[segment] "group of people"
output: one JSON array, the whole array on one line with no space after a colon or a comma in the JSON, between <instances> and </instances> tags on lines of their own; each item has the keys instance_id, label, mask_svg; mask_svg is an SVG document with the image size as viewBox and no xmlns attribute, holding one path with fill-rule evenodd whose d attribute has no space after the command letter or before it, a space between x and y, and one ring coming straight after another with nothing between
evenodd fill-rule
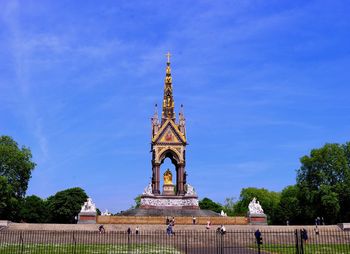
<instances>
[{"instance_id":1,"label":"group of people","mask_svg":"<svg viewBox=\"0 0 350 254\"><path fill-rule=\"evenodd\" d=\"M106 232L104 226L105 225L100 225L98 228L98 230L100 234L104 234ZM138 226L136 226L135 230L135 234L138 235L140 230ZM130 227L127 229L127 233L128 235L132 234L132 231Z\"/></svg>"},{"instance_id":2,"label":"group of people","mask_svg":"<svg viewBox=\"0 0 350 254\"><path fill-rule=\"evenodd\" d=\"M217 228L216 232L222 234L223 236L226 232L226 229L224 225L221 225L221 226Z\"/></svg>"},{"instance_id":3,"label":"group of people","mask_svg":"<svg viewBox=\"0 0 350 254\"><path fill-rule=\"evenodd\" d=\"M135 230L135 234L138 235L140 230L138 226L136 226ZM127 229L127 231L128 235L132 234L132 231L130 227Z\"/></svg>"}]
</instances>

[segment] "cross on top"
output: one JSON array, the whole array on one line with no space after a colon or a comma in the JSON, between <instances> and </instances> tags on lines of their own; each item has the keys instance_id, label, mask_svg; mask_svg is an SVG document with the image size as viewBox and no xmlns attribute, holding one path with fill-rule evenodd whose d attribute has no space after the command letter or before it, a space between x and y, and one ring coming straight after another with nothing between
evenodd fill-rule
<instances>
[{"instance_id":1,"label":"cross on top","mask_svg":"<svg viewBox=\"0 0 350 254\"><path fill-rule=\"evenodd\" d=\"M170 63L170 57L171 55L169 51L166 55L167 57L167 63Z\"/></svg>"}]
</instances>

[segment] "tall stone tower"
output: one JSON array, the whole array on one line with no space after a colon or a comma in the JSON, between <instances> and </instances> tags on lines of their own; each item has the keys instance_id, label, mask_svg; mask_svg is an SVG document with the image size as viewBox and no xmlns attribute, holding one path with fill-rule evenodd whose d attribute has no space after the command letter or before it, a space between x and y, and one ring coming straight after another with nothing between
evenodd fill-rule
<instances>
[{"instance_id":1,"label":"tall stone tower","mask_svg":"<svg viewBox=\"0 0 350 254\"><path fill-rule=\"evenodd\" d=\"M183 107L181 104L178 120L176 119L175 110L170 62L170 52L167 56L166 71L164 83L164 94L163 98L161 119L159 122L157 106L156 104L154 114L151 119L152 129L151 149L152 155L152 182L145 190L141 199L141 207L152 207L177 206L189 208L198 208L198 199L193 187L187 184L186 161L186 128ZM162 190L160 184L160 167L166 158L169 158L174 165L176 170L176 185L172 185L172 174L168 170L164 175L164 184Z\"/></svg>"}]
</instances>

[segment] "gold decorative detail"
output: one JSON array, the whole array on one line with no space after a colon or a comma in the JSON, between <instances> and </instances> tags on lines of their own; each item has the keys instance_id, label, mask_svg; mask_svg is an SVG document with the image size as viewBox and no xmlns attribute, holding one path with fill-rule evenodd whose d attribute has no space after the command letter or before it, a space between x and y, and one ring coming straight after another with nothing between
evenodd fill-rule
<instances>
[{"instance_id":1,"label":"gold decorative detail","mask_svg":"<svg viewBox=\"0 0 350 254\"><path fill-rule=\"evenodd\" d=\"M166 185L170 185L174 184L172 182L172 174L170 170L168 169L167 169L163 176L164 178L164 184Z\"/></svg>"},{"instance_id":2,"label":"gold decorative detail","mask_svg":"<svg viewBox=\"0 0 350 254\"><path fill-rule=\"evenodd\" d=\"M165 81L165 83L172 83L172 77L170 76L166 76Z\"/></svg>"},{"instance_id":3,"label":"gold decorative detail","mask_svg":"<svg viewBox=\"0 0 350 254\"><path fill-rule=\"evenodd\" d=\"M170 66L167 66L166 69L166 74L171 74L171 71Z\"/></svg>"}]
</instances>

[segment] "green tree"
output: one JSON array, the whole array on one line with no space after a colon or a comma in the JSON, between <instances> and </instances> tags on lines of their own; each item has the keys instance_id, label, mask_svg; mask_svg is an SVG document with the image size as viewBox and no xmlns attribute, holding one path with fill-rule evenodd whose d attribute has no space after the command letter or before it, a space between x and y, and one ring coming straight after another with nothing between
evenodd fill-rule
<instances>
[{"instance_id":1,"label":"green tree","mask_svg":"<svg viewBox=\"0 0 350 254\"><path fill-rule=\"evenodd\" d=\"M284 188L281 193L280 200L276 213L276 217L274 222L280 224L285 224L287 220L288 220L290 224L298 224L301 220L302 213L300 212L302 211L300 205L298 197L299 195L299 190L297 186L296 185L292 185Z\"/></svg>"},{"instance_id":2,"label":"green tree","mask_svg":"<svg viewBox=\"0 0 350 254\"><path fill-rule=\"evenodd\" d=\"M299 200L304 220L303 223L312 223L316 217L324 217L325 221L329 223L335 223L341 221L346 221L350 219L350 191L348 187L350 185L349 150L349 143L344 145L334 144L327 144L321 148L312 150L309 156L303 156L300 161L302 165L297 172L297 185L300 190Z\"/></svg>"},{"instance_id":3,"label":"green tree","mask_svg":"<svg viewBox=\"0 0 350 254\"><path fill-rule=\"evenodd\" d=\"M276 222L278 205L280 200L280 193L267 190L263 188L259 189L259 188L250 187L248 188L243 188L241 191L239 201L235 205L234 211L236 215L246 216L248 210L248 206L251 201L254 197L259 201L261 205L264 210L264 212L268 217L269 224Z\"/></svg>"},{"instance_id":4,"label":"green tree","mask_svg":"<svg viewBox=\"0 0 350 254\"><path fill-rule=\"evenodd\" d=\"M226 198L225 201L223 208L224 212L229 216L234 216L235 214L234 210L235 204L235 198L233 197L228 197L230 198Z\"/></svg>"},{"instance_id":5,"label":"green tree","mask_svg":"<svg viewBox=\"0 0 350 254\"><path fill-rule=\"evenodd\" d=\"M139 208L141 203L141 195L138 195L135 199L134 197L135 204L136 205L131 208Z\"/></svg>"},{"instance_id":6,"label":"green tree","mask_svg":"<svg viewBox=\"0 0 350 254\"><path fill-rule=\"evenodd\" d=\"M47 200L50 217L50 222L57 223L75 223L75 216L77 216L80 211L82 206L88 197L84 190L78 187L75 187L58 192L53 196L49 197Z\"/></svg>"},{"instance_id":7,"label":"green tree","mask_svg":"<svg viewBox=\"0 0 350 254\"><path fill-rule=\"evenodd\" d=\"M199 205L200 209L204 209L213 211L219 213L223 210L223 208L221 204L215 202L210 199L206 197L199 201Z\"/></svg>"},{"instance_id":8,"label":"green tree","mask_svg":"<svg viewBox=\"0 0 350 254\"><path fill-rule=\"evenodd\" d=\"M8 181L6 177L2 176L0 176L0 215L4 213L9 204L10 203L12 190L10 184L9 186Z\"/></svg>"},{"instance_id":9,"label":"green tree","mask_svg":"<svg viewBox=\"0 0 350 254\"><path fill-rule=\"evenodd\" d=\"M0 136L0 176L2 177L1 182L5 185L2 186L0 191L5 191L7 194L6 198L1 198L0 213L0 217L4 219L14 220L18 220L18 214L21 201L24 197L27 189L32 170L35 168L35 164L32 160L32 155L30 149L25 147L19 148L17 143L9 136Z\"/></svg>"},{"instance_id":10,"label":"green tree","mask_svg":"<svg viewBox=\"0 0 350 254\"><path fill-rule=\"evenodd\" d=\"M43 201L40 197L33 195L31 196L27 196L23 201L21 205L20 214L19 216L21 220L22 220L29 223L42 223L47 222L48 217L48 213L47 206L44 200Z\"/></svg>"}]
</instances>

